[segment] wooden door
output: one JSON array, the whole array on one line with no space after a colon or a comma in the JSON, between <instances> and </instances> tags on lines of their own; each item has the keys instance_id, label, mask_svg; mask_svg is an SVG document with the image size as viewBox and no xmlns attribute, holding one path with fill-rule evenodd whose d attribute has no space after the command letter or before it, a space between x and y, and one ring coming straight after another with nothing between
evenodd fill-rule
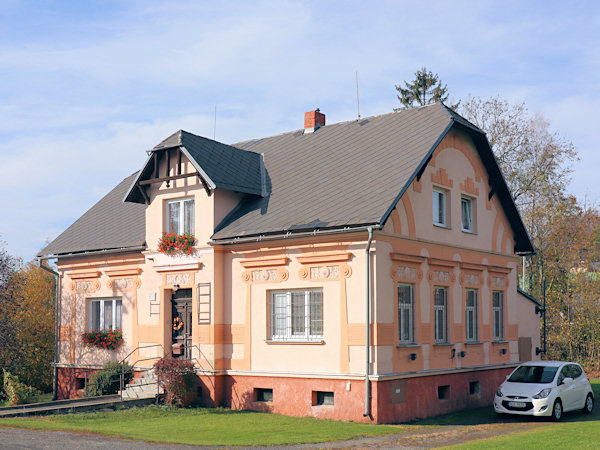
<instances>
[{"instance_id":1,"label":"wooden door","mask_svg":"<svg viewBox=\"0 0 600 450\"><path fill-rule=\"evenodd\" d=\"M179 289L172 295L172 343L175 349L182 348L181 352L174 350L173 357L183 357L186 359L191 359L192 331L192 293L191 289Z\"/></svg>"}]
</instances>

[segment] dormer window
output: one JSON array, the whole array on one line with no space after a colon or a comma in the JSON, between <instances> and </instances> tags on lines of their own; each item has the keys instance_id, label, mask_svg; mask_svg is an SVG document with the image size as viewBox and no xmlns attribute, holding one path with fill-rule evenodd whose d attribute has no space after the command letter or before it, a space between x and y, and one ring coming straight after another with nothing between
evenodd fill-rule
<instances>
[{"instance_id":1,"label":"dormer window","mask_svg":"<svg viewBox=\"0 0 600 450\"><path fill-rule=\"evenodd\" d=\"M181 235L187 233L194 234L194 198L181 198L183 199L169 200L166 204L166 233L175 233Z\"/></svg>"},{"instance_id":2,"label":"dormer window","mask_svg":"<svg viewBox=\"0 0 600 450\"><path fill-rule=\"evenodd\" d=\"M447 221L446 208L447 198L446 191L438 188L434 188L433 191L432 201L433 211L433 221L434 225L446 227L447 225Z\"/></svg>"}]
</instances>

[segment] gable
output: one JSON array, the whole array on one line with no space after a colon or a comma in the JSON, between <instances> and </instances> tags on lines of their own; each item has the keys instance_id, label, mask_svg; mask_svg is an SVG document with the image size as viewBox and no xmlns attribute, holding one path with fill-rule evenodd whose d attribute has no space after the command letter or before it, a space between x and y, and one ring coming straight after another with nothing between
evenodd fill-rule
<instances>
[{"instance_id":1,"label":"gable","mask_svg":"<svg viewBox=\"0 0 600 450\"><path fill-rule=\"evenodd\" d=\"M256 195L264 195L264 174L262 156L254 152L246 151L212 140L191 134L183 130L179 130L153 148L141 171L124 197L125 202L148 203L149 199L144 186L156 183L168 182L184 178L195 177L200 181L209 195L215 189L219 188L232 191ZM183 158L188 159L196 170L192 172L182 173L181 162Z\"/></svg>"}]
</instances>

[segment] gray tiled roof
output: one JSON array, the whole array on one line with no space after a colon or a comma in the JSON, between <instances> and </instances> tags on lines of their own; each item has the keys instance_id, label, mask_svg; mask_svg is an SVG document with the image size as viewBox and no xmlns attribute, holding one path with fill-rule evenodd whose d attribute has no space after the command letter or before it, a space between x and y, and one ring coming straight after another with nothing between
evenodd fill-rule
<instances>
[{"instance_id":1,"label":"gray tiled roof","mask_svg":"<svg viewBox=\"0 0 600 450\"><path fill-rule=\"evenodd\" d=\"M433 151L451 127L461 128L472 136L482 161L488 172L492 189L502 203L515 235L517 253L534 251L531 242L484 133L475 126L442 104L433 105L322 127L313 133L305 134L300 130L267 138L248 141L229 146L180 130L161 142L153 151L183 146L199 170L204 173L211 188L222 188L246 193L245 197L217 227L212 239L218 242L232 238L362 225L383 225L392 209L422 167L426 165ZM145 206L135 185L137 180L150 177L152 168L149 159L142 171L127 178L47 247L43 251L44 255L143 245L144 241ZM260 153L264 154L264 171ZM127 194L127 203L121 201Z\"/></svg>"},{"instance_id":2,"label":"gray tiled roof","mask_svg":"<svg viewBox=\"0 0 600 450\"><path fill-rule=\"evenodd\" d=\"M271 137L234 144L239 148L264 154L267 177L267 195L263 198L247 198L234 209L217 228L212 238L217 241L239 237L286 232L372 224L383 225L398 201L450 128L454 126L467 132L473 137L477 150L488 172L492 188L502 204L515 234L515 252L533 252L532 244L485 135L480 129L441 103L425 106L359 120L325 126L310 134L304 134L302 130Z\"/></svg>"},{"instance_id":3,"label":"gray tiled roof","mask_svg":"<svg viewBox=\"0 0 600 450\"><path fill-rule=\"evenodd\" d=\"M146 205L130 203L124 203L122 199L138 172L127 177L40 252L38 256L76 253L90 251L138 247L145 244L145 213Z\"/></svg>"},{"instance_id":4,"label":"gray tiled roof","mask_svg":"<svg viewBox=\"0 0 600 450\"><path fill-rule=\"evenodd\" d=\"M262 182L261 157L258 153L241 150L235 147L189 133L183 130L179 130L164 140L152 149L153 152L172 148L183 147L189 155L207 183L212 189L219 188L257 195L262 195ZM126 195L126 201L141 203L145 202L137 188L133 185ZM143 179L151 178L153 163L149 157L138 178Z\"/></svg>"},{"instance_id":5,"label":"gray tiled roof","mask_svg":"<svg viewBox=\"0 0 600 450\"><path fill-rule=\"evenodd\" d=\"M240 236L272 233L291 230L337 227L365 224L379 224L388 210L423 160L451 123L451 118L443 105L433 105L359 120L325 126L310 134L304 134L302 130L268 138L234 144L240 148L264 153L270 195L264 198L248 199L223 222L214 235L215 240Z\"/></svg>"}]
</instances>

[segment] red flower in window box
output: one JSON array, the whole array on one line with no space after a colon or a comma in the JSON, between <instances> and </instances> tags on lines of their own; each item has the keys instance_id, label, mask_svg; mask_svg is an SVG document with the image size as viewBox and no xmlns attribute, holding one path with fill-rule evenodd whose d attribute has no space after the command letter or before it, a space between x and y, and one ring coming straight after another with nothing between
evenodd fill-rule
<instances>
[{"instance_id":1,"label":"red flower in window box","mask_svg":"<svg viewBox=\"0 0 600 450\"><path fill-rule=\"evenodd\" d=\"M182 236L175 233L163 233L158 243L158 251L168 255L173 255L178 253L190 255L193 251L193 247L196 241L194 235L190 233L184 233Z\"/></svg>"},{"instance_id":2,"label":"red flower in window box","mask_svg":"<svg viewBox=\"0 0 600 450\"><path fill-rule=\"evenodd\" d=\"M84 345L104 349L115 350L121 346L124 340L123 339L122 329L106 329L100 330L94 330L82 333L81 338Z\"/></svg>"}]
</instances>

